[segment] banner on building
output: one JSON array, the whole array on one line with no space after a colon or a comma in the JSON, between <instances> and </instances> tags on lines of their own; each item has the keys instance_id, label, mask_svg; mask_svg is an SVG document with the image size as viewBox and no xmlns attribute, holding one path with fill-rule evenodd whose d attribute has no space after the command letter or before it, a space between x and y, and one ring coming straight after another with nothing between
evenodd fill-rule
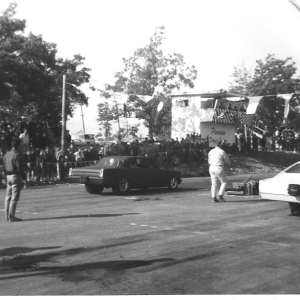
<instances>
[{"instance_id":1,"label":"banner on building","mask_svg":"<svg viewBox=\"0 0 300 300\"><path fill-rule=\"evenodd\" d=\"M293 96L293 94L278 94L280 95L276 95L278 96L276 97L283 98L285 102L284 105L284 118L286 119L289 113L290 105L289 106L290 101Z\"/></svg>"}]
</instances>

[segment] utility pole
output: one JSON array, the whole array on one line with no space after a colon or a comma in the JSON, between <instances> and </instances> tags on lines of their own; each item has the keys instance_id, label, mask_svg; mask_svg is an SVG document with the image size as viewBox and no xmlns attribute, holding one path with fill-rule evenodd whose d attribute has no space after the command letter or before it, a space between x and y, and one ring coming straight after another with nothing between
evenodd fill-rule
<instances>
[{"instance_id":1,"label":"utility pole","mask_svg":"<svg viewBox=\"0 0 300 300\"><path fill-rule=\"evenodd\" d=\"M84 121L82 108L82 104L80 104L81 106L81 112L83 127L83 131L85 135L85 128Z\"/></svg>"}]
</instances>

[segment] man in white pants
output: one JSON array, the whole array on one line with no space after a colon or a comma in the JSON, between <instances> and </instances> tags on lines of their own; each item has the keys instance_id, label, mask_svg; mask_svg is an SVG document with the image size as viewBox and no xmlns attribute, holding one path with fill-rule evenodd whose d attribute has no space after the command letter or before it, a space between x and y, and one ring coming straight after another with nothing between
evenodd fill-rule
<instances>
[{"instance_id":1,"label":"man in white pants","mask_svg":"<svg viewBox=\"0 0 300 300\"><path fill-rule=\"evenodd\" d=\"M209 172L211 177L211 181L212 183L211 188L212 198L213 198L212 202L217 202L226 201L223 197L225 191L227 180L225 170L225 166L230 167L230 160L225 151L224 151L219 147L221 146L223 141L220 140L215 143L215 148L211 150L208 154ZM220 180L221 184L221 186L219 191L218 198L216 195L216 191L218 179Z\"/></svg>"}]
</instances>

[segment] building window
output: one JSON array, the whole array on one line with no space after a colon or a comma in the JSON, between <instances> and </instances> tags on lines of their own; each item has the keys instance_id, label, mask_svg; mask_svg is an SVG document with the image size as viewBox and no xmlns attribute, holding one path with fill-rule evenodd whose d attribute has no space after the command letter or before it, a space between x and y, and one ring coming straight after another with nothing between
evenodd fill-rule
<instances>
[{"instance_id":1,"label":"building window","mask_svg":"<svg viewBox=\"0 0 300 300\"><path fill-rule=\"evenodd\" d=\"M188 99L185 99L181 100L177 100L177 106L180 107L185 107L189 106L189 100Z\"/></svg>"}]
</instances>

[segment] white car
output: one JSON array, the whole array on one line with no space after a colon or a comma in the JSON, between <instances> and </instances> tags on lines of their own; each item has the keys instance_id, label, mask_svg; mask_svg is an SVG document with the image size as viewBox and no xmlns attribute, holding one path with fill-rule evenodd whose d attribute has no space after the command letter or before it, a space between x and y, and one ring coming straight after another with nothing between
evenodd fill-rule
<instances>
[{"instance_id":1,"label":"white car","mask_svg":"<svg viewBox=\"0 0 300 300\"><path fill-rule=\"evenodd\" d=\"M81 135L75 136L74 135L72 140L74 145L77 146L95 145L95 139L93 134L83 134Z\"/></svg>"},{"instance_id":2,"label":"white car","mask_svg":"<svg viewBox=\"0 0 300 300\"><path fill-rule=\"evenodd\" d=\"M272 178L264 179L259 181L259 191L262 198L270 200L284 201L289 203L290 209L292 214L296 212L300 213L300 162L297 162L284 170Z\"/></svg>"},{"instance_id":3,"label":"white car","mask_svg":"<svg viewBox=\"0 0 300 300\"><path fill-rule=\"evenodd\" d=\"M95 143L101 146L107 145L109 146L114 143L115 144L117 143L117 139L115 138L103 138L99 137L95 139Z\"/></svg>"}]
</instances>

